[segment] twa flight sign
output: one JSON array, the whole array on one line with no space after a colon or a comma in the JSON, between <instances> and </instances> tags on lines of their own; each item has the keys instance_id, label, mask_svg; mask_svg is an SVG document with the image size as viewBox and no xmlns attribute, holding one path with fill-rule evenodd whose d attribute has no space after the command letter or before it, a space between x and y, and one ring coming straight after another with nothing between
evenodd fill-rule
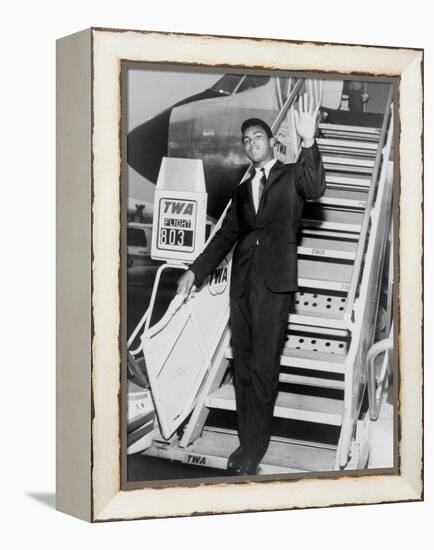
<instances>
[{"instance_id":1,"label":"twa flight sign","mask_svg":"<svg viewBox=\"0 0 434 550\"><path fill-rule=\"evenodd\" d=\"M205 235L207 196L204 179L202 161L195 159L165 158L161 168L155 193L153 227L152 252L152 259L191 263L204 247Z\"/></svg>"}]
</instances>

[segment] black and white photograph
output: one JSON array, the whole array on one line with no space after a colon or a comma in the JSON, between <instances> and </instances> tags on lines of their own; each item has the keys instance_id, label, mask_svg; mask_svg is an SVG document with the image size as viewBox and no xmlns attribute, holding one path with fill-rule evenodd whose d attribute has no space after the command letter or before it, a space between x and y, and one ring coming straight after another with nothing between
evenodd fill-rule
<instances>
[{"instance_id":1,"label":"black and white photograph","mask_svg":"<svg viewBox=\"0 0 434 550\"><path fill-rule=\"evenodd\" d=\"M398 187L396 125L399 101L397 79L382 77L187 67L124 61L121 68L122 216L122 283L123 365L122 382L124 488L149 482L265 480L396 472L399 460L397 446L398 391L396 331L396 204Z\"/></svg>"},{"instance_id":2,"label":"black and white photograph","mask_svg":"<svg viewBox=\"0 0 434 550\"><path fill-rule=\"evenodd\" d=\"M58 136L57 291L57 473L58 509L92 522L269 511L422 500L423 492L422 252L423 51L410 49L127 30L93 28L59 39L57 57Z\"/></svg>"},{"instance_id":3,"label":"black and white photograph","mask_svg":"<svg viewBox=\"0 0 434 550\"><path fill-rule=\"evenodd\" d=\"M431 152L434 139L434 45L429 3L346 2L339 0L300 2L194 2L90 1L56 2L23 0L3 5L2 168L3 291L2 494L2 547L9 549L149 549L263 550L271 547L309 550L424 549L431 538L434 509L434 374L431 338L434 328L433 242L434 166Z\"/></svg>"}]
</instances>

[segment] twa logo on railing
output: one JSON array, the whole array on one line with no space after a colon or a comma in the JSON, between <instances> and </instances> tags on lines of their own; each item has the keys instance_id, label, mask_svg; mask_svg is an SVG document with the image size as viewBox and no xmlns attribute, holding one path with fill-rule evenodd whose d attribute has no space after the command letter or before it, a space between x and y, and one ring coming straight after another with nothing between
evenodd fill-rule
<instances>
[{"instance_id":1,"label":"twa logo on railing","mask_svg":"<svg viewBox=\"0 0 434 550\"><path fill-rule=\"evenodd\" d=\"M287 153L287 141L286 136L282 133L278 133L275 139L275 147L274 149L276 158L282 162L285 162Z\"/></svg>"},{"instance_id":2,"label":"twa logo on railing","mask_svg":"<svg viewBox=\"0 0 434 550\"><path fill-rule=\"evenodd\" d=\"M227 260L225 259L216 269L209 277L208 288L211 295L218 295L224 293L228 284L229 274L229 269Z\"/></svg>"}]
</instances>

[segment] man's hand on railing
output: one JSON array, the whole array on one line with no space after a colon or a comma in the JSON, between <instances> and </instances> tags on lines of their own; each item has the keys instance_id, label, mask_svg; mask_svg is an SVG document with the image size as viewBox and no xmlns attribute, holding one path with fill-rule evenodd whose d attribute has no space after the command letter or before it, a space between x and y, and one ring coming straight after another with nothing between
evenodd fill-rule
<instances>
[{"instance_id":1,"label":"man's hand on railing","mask_svg":"<svg viewBox=\"0 0 434 550\"><path fill-rule=\"evenodd\" d=\"M190 293L193 287L195 279L195 274L190 270L188 270L178 279L177 294L181 294L187 297Z\"/></svg>"}]
</instances>

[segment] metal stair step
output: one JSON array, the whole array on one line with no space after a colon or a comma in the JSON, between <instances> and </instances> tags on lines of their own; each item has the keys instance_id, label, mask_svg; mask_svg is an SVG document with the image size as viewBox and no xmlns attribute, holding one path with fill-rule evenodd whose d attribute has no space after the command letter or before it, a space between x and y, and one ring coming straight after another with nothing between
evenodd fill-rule
<instances>
[{"instance_id":1,"label":"metal stair step","mask_svg":"<svg viewBox=\"0 0 434 550\"><path fill-rule=\"evenodd\" d=\"M308 350L302 350L286 347L284 347L280 361L281 365L287 367L292 367L325 372L331 372L340 374L344 374L344 365L346 356L342 355L319 352L315 352ZM233 352L232 347L229 347L224 356L228 359L233 359ZM283 382L288 380L280 380Z\"/></svg>"},{"instance_id":2,"label":"metal stair step","mask_svg":"<svg viewBox=\"0 0 434 550\"><path fill-rule=\"evenodd\" d=\"M330 329L347 330L343 317L343 313L339 315L338 314L314 313L312 312L307 315L305 314L291 313L289 316L290 325L301 325L305 327L322 327L326 329Z\"/></svg>"},{"instance_id":3,"label":"metal stair step","mask_svg":"<svg viewBox=\"0 0 434 550\"><path fill-rule=\"evenodd\" d=\"M350 285L350 283L331 281L333 280L325 280L299 277L298 281L298 285L301 287L312 289L340 291L348 292Z\"/></svg>"},{"instance_id":4,"label":"metal stair step","mask_svg":"<svg viewBox=\"0 0 434 550\"><path fill-rule=\"evenodd\" d=\"M355 258L355 253L351 252L340 251L331 249L317 248L299 246L297 250L299 255L308 256L319 256L325 258L337 259L354 260Z\"/></svg>"},{"instance_id":5,"label":"metal stair step","mask_svg":"<svg viewBox=\"0 0 434 550\"><path fill-rule=\"evenodd\" d=\"M323 155L322 158L323 164L326 171L334 171L346 173L355 173L372 175L374 164L374 160L370 160L358 158L353 158L341 156L337 156Z\"/></svg>"},{"instance_id":6,"label":"metal stair step","mask_svg":"<svg viewBox=\"0 0 434 550\"><path fill-rule=\"evenodd\" d=\"M330 164L337 165L343 165L353 167L358 167L373 168L375 164L375 160L370 158L365 158L345 156L337 154L322 154L322 160L324 165Z\"/></svg>"},{"instance_id":7,"label":"metal stair step","mask_svg":"<svg viewBox=\"0 0 434 550\"><path fill-rule=\"evenodd\" d=\"M266 453L260 465L259 474L275 474L313 472L332 471L334 468L336 452L336 446L272 436ZM169 444L163 440L143 452L144 455L173 460L188 464L204 466L211 468L226 470L228 457L239 445L238 435L236 431L228 429L206 426L199 437L187 448L180 447L178 440Z\"/></svg>"},{"instance_id":8,"label":"metal stair step","mask_svg":"<svg viewBox=\"0 0 434 550\"><path fill-rule=\"evenodd\" d=\"M334 239L318 238L303 235L300 241L300 245L298 248L298 254L349 260L354 260L357 246L356 241L350 241Z\"/></svg>"},{"instance_id":9,"label":"metal stair step","mask_svg":"<svg viewBox=\"0 0 434 550\"><path fill-rule=\"evenodd\" d=\"M366 149L353 148L349 146L345 148L324 146L319 148L322 155L325 156L329 155L336 156L344 158L350 158L354 159L359 158L370 159L375 160L376 154L376 150ZM370 141L365 143L370 144Z\"/></svg>"},{"instance_id":10,"label":"metal stair step","mask_svg":"<svg viewBox=\"0 0 434 550\"><path fill-rule=\"evenodd\" d=\"M364 140L359 141L344 139L322 138L317 138L316 140L321 152L325 152L329 151L338 153L340 152L344 153L353 152L356 154L375 155L377 151L378 147L377 143Z\"/></svg>"},{"instance_id":11,"label":"metal stair step","mask_svg":"<svg viewBox=\"0 0 434 550\"><path fill-rule=\"evenodd\" d=\"M343 139L360 139L374 141L379 141L381 130L380 128L367 127L361 126L343 125L328 123L319 123L318 127L323 136L337 137Z\"/></svg>"},{"instance_id":12,"label":"metal stair step","mask_svg":"<svg viewBox=\"0 0 434 550\"><path fill-rule=\"evenodd\" d=\"M323 335L331 337L340 337L344 338L348 336L348 328L336 328L328 326L303 325L289 322L288 325L288 329L290 332L294 331L298 331L302 330L308 332L311 336L315 335Z\"/></svg>"},{"instance_id":13,"label":"metal stair step","mask_svg":"<svg viewBox=\"0 0 434 550\"><path fill-rule=\"evenodd\" d=\"M296 349L285 346L281 358L281 365L288 367L293 367L326 372L331 372L340 374L344 374L345 370L344 371L346 355L342 354L334 354L308 350Z\"/></svg>"},{"instance_id":14,"label":"metal stair step","mask_svg":"<svg viewBox=\"0 0 434 550\"><path fill-rule=\"evenodd\" d=\"M336 448L332 446L323 446L310 442L299 441L272 436L266 454L262 460L260 467L259 474L268 474L329 471L333 470L335 460ZM201 437L196 440L191 448L193 452L203 456L221 457L224 461L221 467L225 469L227 465L227 458L239 445L238 435L235 431L218 429L213 427L205 427ZM211 462L207 460L207 466L216 467Z\"/></svg>"},{"instance_id":15,"label":"metal stair step","mask_svg":"<svg viewBox=\"0 0 434 550\"><path fill-rule=\"evenodd\" d=\"M341 426L344 407L343 400L285 392L279 392L277 396L274 412L274 417L305 421L337 426ZM234 387L230 384L225 384L208 396L206 400L206 407L213 408L236 411Z\"/></svg>"},{"instance_id":16,"label":"metal stair step","mask_svg":"<svg viewBox=\"0 0 434 550\"><path fill-rule=\"evenodd\" d=\"M339 207L360 208L364 209L366 207L367 195L367 191L360 191L356 189L340 188L336 188L328 187L324 195L320 198L309 201L308 202Z\"/></svg>"},{"instance_id":17,"label":"metal stair step","mask_svg":"<svg viewBox=\"0 0 434 550\"><path fill-rule=\"evenodd\" d=\"M333 222L329 222L322 220L316 220L307 218L303 218L301 222L302 227L308 227L327 230L338 231L353 233L360 233L361 229L361 224L353 224Z\"/></svg>"},{"instance_id":18,"label":"metal stair step","mask_svg":"<svg viewBox=\"0 0 434 550\"><path fill-rule=\"evenodd\" d=\"M349 173L364 174L370 177L373 171L371 167L353 165L333 163L324 163L324 169L336 172Z\"/></svg>"},{"instance_id":19,"label":"metal stair step","mask_svg":"<svg viewBox=\"0 0 434 550\"><path fill-rule=\"evenodd\" d=\"M353 268L353 264L340 263L328 261L301 258L299 257L297 262L298 266L298 285L304 287L342 291L346 291L350 282Z\"/></svg>"},{"instance_id":20,"label":"metal stair step","mask_svg":"<svg viewBox=\"0 0 434 550\"><path fill-rule=\"evenodd\" d=\"M355 209L332 206L327 206L320 203L308 202L305 205L301 222L302 227L313 227L318 229L348 232L360 233L361 226L363 221L364 211L359 208Z\"/></svg>"},{"instance_id":21,"label":"metal stair step","mask_svg":"<svg viewBox=\"0 0 434 550\"><path fill-rule=\"evenodd\" d=\"M301 233L302 237L309 236L321 238L329 237L331 238L343 240L352 241L357 243L359 237L358 233L352 232L351 233L347 232L339 231L327 230L319 228L306 226L301 228Z\"/></svg>"},{"instance_id":22,"label":"metal stair step","mask_svg":"<svg viewBox=\"0 0 434 550\"><path fill-rule=\"evenodd\" d=\"M331 186L335 186L339 188L348 188L369 189L371 182L371 177L359 174L345 174L341 172L336 171L328 170L325 177L328 189Z\"/></svg>"},{"instance_id":23,"label":"metal stair step","mask_svg":"<svg viewBox=\"0 0 434 550\"><path fill-rule=\"evenodd\" d=\"M336 130L337 131L329 130L331 131L322 132L323 137L328 138L343 139L347 140L364 141L376 143L380 142L377 135L373 134L366 134L358 132L348 132Z\"/></svg>"},{"instance_id":24,"label":"metal stair step","mask_svg":"<svg viewBox=\"0 0 434 550\"><path fill-rule=\"evenodd\" d=\"M305 247L310 247L314 248L332 250L346 252L355 252L357 247L357 240L348 240L344 239L324 237L323 239L320 235L301 234L300 246Z\"/></svg>"},{"instance_id":25,"label":"metal stair step","mask_svg":"<svg viewBox=\"0 0 434 550\"><path fill-rule=\"evenodd\" d=\"M319 147L336 147L346 149L347 147L351 147L355 149L366 149L372 151L377 151L378 147L377 143L363 140L359 141L351 139L331 138L318 137L316 140ZM373 133L368 132L369 136ZM351 131L350 133L355 133Z\"/></svg>"},{"instance_id":26,"label":"metal stair step","mask_svg":"<svg viewBox=\"0 0 434 550\"><path fill-rule=\"evenodd\" d=\"M328 296L329 292L330 291L320 292L316 289L310 292L296 293L289 318L292 322L294 314L295 315L311 317L313 319L316 317L323 317L326 319L333 319L342 320L344 315L346 306L346 298L339 299L337 296Z\"/></svg>"},{"instance_id":27,"label":"metal stair step","mask_svg":"<svg viewBox=\"0 0 434 550\"><path fill-rule=\"evenodd\" d=\"M324 388L339 390L344 390L344 381L324 378L317 378L319 377L297 375L288 373L280 373L279 378L279 382L284 383L317 387Z\"/></svg>"},{"instance_id":28,"label":"metal stair step","mask_svg":"<svg viewBox=\"0 0 434 550\"><path fill-rule=\"evenodd\" d=\"M303 219L312 220L316 220L328 223L347 224L352 225L356 224L361 225L363 221L363 212L359 208L355 209L347 208L337 208L333 206L326 206L316 202L311 201L306 203L303 212Z\"/></svg>"},{"instance_id":29,"label":"metal stair step","mask_svg":"<svg viewBox=\"0 0 434 550\"><path fill-rule=\"evenodd\" d=\"M329 196L325 196L314 200L310 202L313 202L319 204L348 208L359 208L364 209L366 206L366 200L361 201L359 200L334 198Z\"/></svg>"}]
</instances>

